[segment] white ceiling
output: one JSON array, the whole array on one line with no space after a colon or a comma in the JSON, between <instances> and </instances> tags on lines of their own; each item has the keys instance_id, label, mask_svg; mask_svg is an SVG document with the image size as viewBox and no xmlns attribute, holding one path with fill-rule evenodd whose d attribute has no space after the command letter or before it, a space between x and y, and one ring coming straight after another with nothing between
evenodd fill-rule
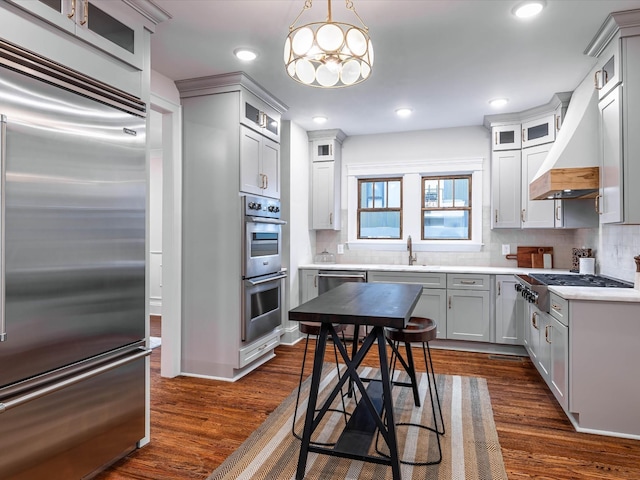
<instances>
[{"instance_id":1,"label":"white ceiling","mask_svg":"<svg viewBox=\"0 0 640 480\"><path fill-rule=\"evenodd\" d=\"M153 0L173 17L158 25L151 42L151 68L174 80L243 71L290 108L282 118L291 120L308 130L339 128L350 135L481 125L485 114L502 113L490 108L487 101L496 97L507 97L511 101L502 112L516 112L547 103L555 92L572 91L593 67L595 60L583 53L610 12L640 8L640 0L547 0L547 6L538 18L526 21L517 19L510 12L520 0L352 0L357 12L369 28L375 54L372 76L360 85L339 89L320 89L300 85L286 75L283 62L283 46L289 27L303 7L305 0ZM325 20L327 13L327 1L316 0L295 25ZM358 24L358 20L346 10L344 0L333 0L332 5L334 19ZM238 47L250 47L260 54L254 63L242 63L232 53ZM415 109L411 118L399 119L393 112L404 105ZM311 121L314 115L326 115L330 120L321 127Z\"/></svg>"}]
</instances>

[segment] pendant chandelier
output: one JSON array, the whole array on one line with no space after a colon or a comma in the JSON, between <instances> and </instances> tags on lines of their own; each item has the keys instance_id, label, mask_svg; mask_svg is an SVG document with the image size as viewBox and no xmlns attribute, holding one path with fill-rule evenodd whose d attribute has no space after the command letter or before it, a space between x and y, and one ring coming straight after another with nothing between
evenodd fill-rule
<instances>
[{"instance_id":1,"label":"pendant chandelier","mask_svg":"<svg viewBox=\"0 0 640 480\"><path fill-rule=\"evenodd\" d=\"M331 0L328 0L328 14L326 22L315 22L296 27L295 24L304 12L312 7L312 0L305 0L303 8L290 27L284 48L284 61L287 74L295 80L305 85L323 88L336 88L354 85L368 79L371 73L374 57L372 43L369 37L368 28L356 12L352 0L345 0L346 6L360 21L362 28L350 24L332 21Z\"/></svg>"}]
</instances>

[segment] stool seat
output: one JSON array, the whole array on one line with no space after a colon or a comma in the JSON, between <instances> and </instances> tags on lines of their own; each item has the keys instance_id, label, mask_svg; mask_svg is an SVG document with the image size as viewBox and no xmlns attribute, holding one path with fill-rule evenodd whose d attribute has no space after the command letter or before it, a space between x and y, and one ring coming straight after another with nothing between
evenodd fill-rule
<instances>
[{"instance_id":1,"label":"stool seat","mask_svg":"<svg viewBox=\"0 0 640 480\"><path fill-rule=\"evenodd\" d=\"M437 333L437 323L431 319L420 317L411 317L405 329L385 328L385 334L387 338L393 341L413 343L429 342L436 339Z\"/></svg>"},{"instance_id":2,"label":"stool seat","mask_svg":"<svg viewBox=\"0 0 640 480\"><path fill-rule=\"evenodd\" d=\"M309 335L320 335L321 323L319 322L310 322L300 321L299 324L299 331L304 334ZM347 324L333 324L336 333L340 333L346 330Z\"/></svg>"}]
</instances>

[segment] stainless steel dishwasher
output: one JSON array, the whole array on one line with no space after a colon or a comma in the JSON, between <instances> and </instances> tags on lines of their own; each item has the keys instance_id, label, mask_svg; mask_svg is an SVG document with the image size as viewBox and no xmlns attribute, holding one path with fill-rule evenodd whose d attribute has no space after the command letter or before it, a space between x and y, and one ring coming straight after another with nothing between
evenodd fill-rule
<instances>
[{"instance_id":1,"label":"stainless steel dishwasher","mask_svg":"<svg viewBox=\"0 0 640 480\"><path fill-rule=\"evenodd\" d=\"M344 283L355 282L367 282L367 271L361 271L327 270L319 270L318 275L318 294L320 295ZM353 325L348 325L344 333L346 338L353 339L354 337L354 329ZM366 335L367 327L359 329L359 338L362 339Z\"/></svg>"},{"instance_id":2,"label":"stainless steel dishwasher","mask_svg":"<svg viewBox=\"0 0 640 480\"><path fill-rule=\"evenodd\" d=\"M353 282L367 282L367 271L354 271L332 270L319 270L318 275L318 294L320 295L344 283Z\"/></svg>"}]
</instances>

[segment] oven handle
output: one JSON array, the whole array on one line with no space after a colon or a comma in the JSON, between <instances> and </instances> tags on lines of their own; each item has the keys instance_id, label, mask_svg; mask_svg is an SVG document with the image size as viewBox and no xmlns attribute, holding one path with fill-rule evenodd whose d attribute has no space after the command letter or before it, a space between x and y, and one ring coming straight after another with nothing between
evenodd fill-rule
<instances>
[{"instance_id":1,"label":"oven handle","mask_svg":"<svg viewBox=\"0 0 640 480\"><path fill-rule=\"evenodd\" d=\"M287 222L283 220L264 217L246 216L244 220L248 223L261 223L281 225L285 225L288 223Z\"/></svg>"},{"instance_id":2,"label":"oven handle","mask_svg":"<svg viewBox=\"0 0 640 480\"><path fill-rule=\"evenodd\" d=\"M270 277L266 279L259 280L255 281L250 279L245 280L249 283L253 286L254 286L274 281L282 279L287 277L287 273L283 273L276 276Z\"/></svg>"}]
</instances>

